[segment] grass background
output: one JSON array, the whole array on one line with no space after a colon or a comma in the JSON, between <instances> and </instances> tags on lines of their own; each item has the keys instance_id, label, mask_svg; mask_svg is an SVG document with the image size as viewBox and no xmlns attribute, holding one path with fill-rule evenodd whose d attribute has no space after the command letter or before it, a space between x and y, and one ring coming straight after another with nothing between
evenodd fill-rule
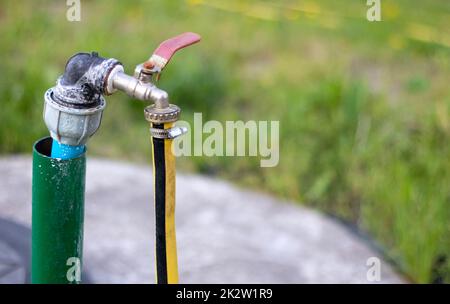
<instances>
[{"instance_id":1,"label":"grass background","mask_svg":"<svg viewBox=\"0 0 450 304\"><path fill-rule=\"evenodd\" d=\"M172 101L182 107L184 120L192 119L192 112L203 112L203 120L280 120L280 164L274 168L260 168L258 158L231 158L183 157L178 160L181 169L223 177L243 186L266 191L317 208L351 222L372 235L386 250L387 255L415 282L450 282L450 74L450 2L446 0L411 1L401 0L382 0L382 23L366 21L366 1L236 1L204 0L181 1L81 1L81 22L67 22L65 1L24 1L0 0L0 153L30 153L32 142L48 133L42 120L43 94L62 72L67 58L78 51L98 51L101 56L119 58L130 74L136 64L145 60L160 41L184 31L199 32L203 38L202 44L178 54L165 71L159 85L170 93ZM101 128L89 144L89 154L146 163L150 160L148 129L142 113L144 105L121 94L109 97Z\"/></svg>"}]
</instances>

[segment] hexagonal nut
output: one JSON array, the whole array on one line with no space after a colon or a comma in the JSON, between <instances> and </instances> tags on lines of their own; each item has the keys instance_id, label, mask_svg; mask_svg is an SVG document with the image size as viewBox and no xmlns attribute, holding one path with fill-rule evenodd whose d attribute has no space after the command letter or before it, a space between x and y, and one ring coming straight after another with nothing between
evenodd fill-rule
<instances>
[{"instance_id":1,"label":"hexagonal nut","mask_svg":"<svg viewBox=\"0 0 450 304\"><path fill-rule=\"evenodd\" d=\"M56 102L53 98L52 89L49 89L45 95L45 101L43 114L45 123L49 131L52 138L63 144L75 146L85 145L88 139L96 132L100 125L103 111L104 110L106 103L102 97L100 105L90 108L74 108L66 106Z\"/></svg>"}]
</instances>

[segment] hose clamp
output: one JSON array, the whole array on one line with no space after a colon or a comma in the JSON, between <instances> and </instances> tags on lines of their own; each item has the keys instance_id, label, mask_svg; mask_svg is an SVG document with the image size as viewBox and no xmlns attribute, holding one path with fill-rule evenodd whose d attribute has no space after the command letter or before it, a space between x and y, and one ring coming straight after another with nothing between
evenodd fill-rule
<instances>
[{"instance_id":1,"label":"hose clamp","mask_svg":"<svg viewBox=\"0 0 450 304\"><path fill-rule=\"evenodd\" d=\"M168 129L164 129L150 128L151 136L155 138L164 139L173 139L187 133L187 128L185 127L178 127L176 126Z\"/></svg>"}]
</instances>

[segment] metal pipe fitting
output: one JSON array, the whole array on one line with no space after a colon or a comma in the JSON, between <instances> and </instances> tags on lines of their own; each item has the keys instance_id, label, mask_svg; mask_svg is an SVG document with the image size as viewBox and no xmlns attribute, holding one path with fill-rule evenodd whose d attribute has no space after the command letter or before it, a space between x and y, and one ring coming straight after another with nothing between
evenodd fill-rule
<instances>
[{"instance_id":1,"label":"metal pipe fitting","mask_svg":"<svg viewBox=\"0 0 450 304\"><path fill-rule=\"evenodd\" d=\"M99 57L97 53L78 53L71 57L68 61L66 65L64 74L57 80L55 87L51 88L46 92L44 97L45 101L43 114L44 120L52 138L56 140L60 143L72 146L78 146L86 144L87 140L96 132L100 125L103 111L106 105L106 102L102 95L105 93L105 82L113 68L121 63L115 59L107 59Z\"/></svg>"},{"instance_id":2,"label":"metal pipe fitting","mask_svg":"<svg viewBox=\"0 0 450 304\"><path fill-rule=\"evenodd\" d=\"M93 135L100 126L103 110L105 107L106 103L103 97L100 98L98 105L90 108L80 108L64 105L55 101L53 87L45 93L44 114L44 120L52 138L63 144L74 146L85 145L89 137Z\"/></svg>"}]
</instances>

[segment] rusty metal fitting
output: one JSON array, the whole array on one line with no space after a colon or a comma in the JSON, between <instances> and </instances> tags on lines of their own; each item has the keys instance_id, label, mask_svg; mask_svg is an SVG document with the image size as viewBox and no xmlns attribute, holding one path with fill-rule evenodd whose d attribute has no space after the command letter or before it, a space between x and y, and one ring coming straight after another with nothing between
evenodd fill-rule
<instances>
[{"instance_id":1,"label":"rusty metal fitting","mask_svg":"<svg viewBox=\"0 0 450 304\"><path fill-rule=\"evenodd\" d=\"M44 98L44 105L43 118L52 138L62 144L74 146L85 145L89 138L96 132L100 125L103 111L106 104L104 97L104 82L110 73L120 62L112 58L108 59L100 57L96 52L91 53L78 53L72 56L68 61L65 68L64 74L58 78L55 86L46 91Z\"/></svg>"}]
</instances>

